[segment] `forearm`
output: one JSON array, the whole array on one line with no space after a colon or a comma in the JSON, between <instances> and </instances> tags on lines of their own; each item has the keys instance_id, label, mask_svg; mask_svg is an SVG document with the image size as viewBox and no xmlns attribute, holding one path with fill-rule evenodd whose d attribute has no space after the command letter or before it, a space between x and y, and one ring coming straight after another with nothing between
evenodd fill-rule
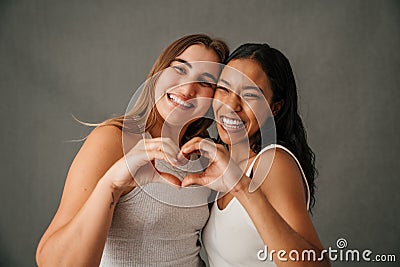
<instances>
[{"instance_id":1,"label":"forearm","mask_svg":"<svg viewBox=\"0 0 400 267\"><path fill-rule=\"evenodd\" d=\"M328 260L320 261L290 261L289 254L290 251L295 250L301 255L303 250L311 250L315 251L317 260L320 256L321 248L317 247L306 240L291 227L279 214L270 203L260 189L257 190L252 193L249 192L248 187L251 179L247 177L243 177L236 187L231 192L246 210L253 222L260 236L270 252L273 250L277 252L281 249L287 253L283 256L288 261L279 261L276 252L273 259L278 266L330 266Z\"/></svg>"},{"instance_id":2,"label":"forearm","mask_svg":"<svg viewBox=\"0 0 400 267\"><path fill-rule=\"evenodd\" d=\"M98 183L89 198L72 220L54 233L47 239L37 257L39 266L98 266L100 262L108 231L110 227L115 206L121 194L121 192L114 189L112 185L108 180L107 177L103 177Z\"/></svg>"}]
</instances>

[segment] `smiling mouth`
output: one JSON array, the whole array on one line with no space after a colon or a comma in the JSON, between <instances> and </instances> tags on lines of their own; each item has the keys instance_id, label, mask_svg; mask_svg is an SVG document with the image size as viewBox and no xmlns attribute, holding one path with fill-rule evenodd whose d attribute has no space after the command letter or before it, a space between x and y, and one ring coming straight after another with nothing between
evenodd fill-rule
<instances>
[{"instance_id":1,"label":"smiling mouth","mask_svg":"<svg viewBox=\"0 0 400 267\"><path fill-rule=\"evenodd\" d=\"M186 101L185 101L176 95L168 93L167 92L167 96L170 101L175 105L181 108L186 109L193 108L194 106L193 104Z\"/></svg>"},{"instance_id":2,"label":"smiling mouth","mask_svg":"<svg viewBox=\"0 0 400 267\"><path fill-rule=\"evenodd\" d=\"M239 130L243 128L244 128L245 125L243 121L238 119L229 118L224 116L220 116L220 122L225 129L228 130Z\"/></svg>"}]
</instances>

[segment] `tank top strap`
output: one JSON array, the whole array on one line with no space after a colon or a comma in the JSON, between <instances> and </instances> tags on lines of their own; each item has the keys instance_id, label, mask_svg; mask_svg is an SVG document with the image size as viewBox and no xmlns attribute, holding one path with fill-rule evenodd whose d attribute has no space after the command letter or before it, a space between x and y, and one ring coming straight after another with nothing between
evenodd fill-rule
<instances>
[{"instance_id":1,"label":"tank top strap","mask_svg":"<svg viewBox=\"0 0 400 267\"><path fill-rule=\"evenodd\" d=\"M304 172L300 164L300 163L293 153L290 150L283 146L278 144L270 144L262 149L256 156L250 165L246 172L246 176L250 177L252 170L256 161L261 154L268 150L273 149L279 148L283 150L287 153L294 159L298 166L300 170L306 187L307 195L307 210L309 209L310 203L310 189Z\"/></svg>"}]
</instances>

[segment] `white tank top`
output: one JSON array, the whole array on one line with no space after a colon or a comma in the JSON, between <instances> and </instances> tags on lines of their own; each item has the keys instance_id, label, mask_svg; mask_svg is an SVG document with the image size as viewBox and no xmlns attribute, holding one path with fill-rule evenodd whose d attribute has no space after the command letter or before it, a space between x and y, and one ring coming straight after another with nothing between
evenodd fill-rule
<instances>
[{"instance_id":1,"label":"white tank top","mask_svg":"<svg viewBox=\"0 0 400 267\"><path fill-rule=\"evenodd\" d=\"M202 241L208 256L210 267L216 267L235 266L239 267L260 266L277 266L274 262L268 260L264 261L258 259L258 252L264 249L264 243L257 231L255 226L246 211L237 199L233 198L228 204L225 209L220 210L216 201L214 202L208 222L202 233ZM285 151L294 158L300 169L306 186L307 194L307 209L309 209L310 197L309 187L304 173L299 162L294 155L286 148L280 145L272 144L261 150L255 158L247 170L246 175L250 176L254 164L259 156L267 150L274 148L279 148Z\"/></svg>"}]
</instances>

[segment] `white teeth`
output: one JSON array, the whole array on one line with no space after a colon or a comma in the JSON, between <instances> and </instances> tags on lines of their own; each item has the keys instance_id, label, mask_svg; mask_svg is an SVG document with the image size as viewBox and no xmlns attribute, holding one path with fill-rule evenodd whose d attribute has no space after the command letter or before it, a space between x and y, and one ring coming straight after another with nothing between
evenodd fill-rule
<instances>
[{"instance_id":1,"label":"white teeth","mask_svg":"<svg viewBox=\"0 0 400 267\"><path fill-rule=\"evenodd\" d=\"M176 103L186 108L189 108L193 106L192 104L188 103L185 102L180 99L174 95L170 94L168 95L171 100Z\"/></svg>"},{"instance_id":2,"label":"white teeth","mask_svg":"<svg viewBox=\"0 0 400 267\"><path fill-rule=\"evenodd\" d=\"M226 126L231 128L235 128L237 129L243 126L243 122L240 120L235 119L231 119L224 117L222 117L222 123Z\"/></svg>"}]
</instances>

